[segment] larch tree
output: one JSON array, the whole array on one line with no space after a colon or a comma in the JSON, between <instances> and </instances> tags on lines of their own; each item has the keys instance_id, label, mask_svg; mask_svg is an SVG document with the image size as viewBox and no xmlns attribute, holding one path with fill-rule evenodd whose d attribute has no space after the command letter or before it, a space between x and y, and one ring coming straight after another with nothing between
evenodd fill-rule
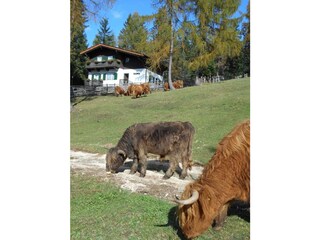
<instances>
[{"instance_id":1,"label":"larch tree","mask_svg":"<svg viewBox=\"0 0 320 240\"><path fill-rule=\"evenodd\" d=\"M122 30L120 32L118 39L118 47L123 48L139 52L146 53L147 42L148 32L147 28L144 26L145 22L143 17L142 17L136 12L132 15L130 14L127 19Z\"/></svg>"},{"instance_id":2,"label":"larch tree","mask_svg":"<svg viewBox=\"0 0 320 240\"><path fill-rule=\"evenodd\" d=\"M176 35L175 49L173 59L173 72L172 70L173 76L177 79L181 79L188 85L193 85L193 80L195 76L194 72L189 69L189 62L196 57L196 52L194 49L192 40L191 35L190 25L192 23L187 16L184 16L183 20L180 26L177 30Z\"/></svg>"},{"instance_id":3,"label":"larch tree","mask_svg":"<svg viewBox=\"0 0 320 240\"><path fill-rule=\"evenodd\" d=\"M155 0L154 5L159 7L157 13L153 15L154 19L154 26L152 30L152 39L150 43L151 47L152 62L150 62L151 66L155 66L159 67L162 63L169 62L166 64L168 67L168 81L170 89L174 90L174 87L172 83L172 64L174 49L174 44L176 31L179 23L181 23L180 18L186 13L184 10L184 4L189 1L182 0Z\"/></svg>"},{"instance_id":4,"label":"larch tree","mask_svg":"<svg viewBox=\"0 0 320 240\"><path fill-rule=\"evenodd\" d=\"M247 10L244 16L246 16L245 17L247 21L242 24L242 28L241 33L243 37L243 43L244 41L242 52L242 56L243 72L244 74L248 74L250 77L250 1L249 1L247 6Z\"/></svg>"},{"instance_id":5,"label":"larch tree","mask_svg":"<svg viewBox=\"0 0 320 240\"><path fill-rule=\"evenodd\" d=\"M234 15L238 9L240 4L240 0L217 0L211 1L203 0L199 0L194 3L193 10L197 24L191 26L191 30L194 46L197 52L197 57L194 58L189 65L191 69L197 69L209 66L214 60L217 68L222 71L228 57L232 57L239 56L241 51L242 45L239 36L239 32L238 28L241 17L234 17Z\"/></svg>"},{"instance_id":6,"label":"larch tree","mask_svg":"<svg viewBox=\"0 0 320 240\"><path fill-rule=\"evenodd\" d=\"M170 29L167 25L167 15L164 9L162 8L154 15L150 17L154 19L153 26L149 33L150 38L147 50L147 54L150 58L146 59L148 64L153 71L155 71L163 66L167 66L168 59L169 49L168 39L170 35Z\"/></svg>"}]
</instances>

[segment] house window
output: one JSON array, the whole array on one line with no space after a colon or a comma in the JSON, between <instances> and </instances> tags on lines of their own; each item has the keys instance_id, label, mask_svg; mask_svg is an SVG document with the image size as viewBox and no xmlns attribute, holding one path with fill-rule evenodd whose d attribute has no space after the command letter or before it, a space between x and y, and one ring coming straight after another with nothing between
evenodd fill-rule
<instances>
[{"instance_id":1,"label":"house window","mask_svg":"<svg viewBox=\"0 0 320 240\"><path fill-rule=\"evenodd\" d=\"M107 60L113 60L115 58L113 56L109 56L108 55Z\"/></svg>"},{"instance_id":2,"label":"house window","mask_svg":"<svg viewBox=\"0 0 320 240\"><path fill-rule=\"evenodd\" d=\"M106 76L106 80L117 80L117 73L116 72L114 73L107 73Z\"/></svg>"},{"instance_id":3,"label":"house window","mask_svg":"<svg viewBox=\"0 0 320 240\"><path fill-rule=\"evenodd\" d=\"M125 59L125 63L129 62L130 59L128 57Z\"/></svg>"},{"instance_id":4,"label":"house window","mask_svg":"<svg viewBox=\"0 0 320 240\"><path fill-rule=\"evenodd\" d=\"M100 74L98 73L94 73L93 76L93 80L99 80Z\"/></svg>"},{"instance_id":5,"label":"house window","mask_svg":"<svg viewBox=\"0 0 320 240\"><path fill-rule=\"evenodd\" d=\"M101 62L102 60L102 56L98 56L97 59L97 61Z\"/></svg>"}]
</instances>

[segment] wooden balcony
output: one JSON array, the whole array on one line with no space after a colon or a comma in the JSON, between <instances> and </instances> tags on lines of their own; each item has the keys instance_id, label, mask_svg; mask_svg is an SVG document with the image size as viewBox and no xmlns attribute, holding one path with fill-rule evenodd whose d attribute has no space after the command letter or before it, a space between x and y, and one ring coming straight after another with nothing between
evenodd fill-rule
<instances>
[{"instance_id":1,"label":"wooden balcony","mask_svg":"<svg viewBox=\"0 0 320 240\"><path fill-rule=\"evenodd\" d=\"M122 61L118 59L112 59L114 60L97 61L91 61L87 62L86 69L117 69L123 67Z\"/></svg>"}]
</instances>

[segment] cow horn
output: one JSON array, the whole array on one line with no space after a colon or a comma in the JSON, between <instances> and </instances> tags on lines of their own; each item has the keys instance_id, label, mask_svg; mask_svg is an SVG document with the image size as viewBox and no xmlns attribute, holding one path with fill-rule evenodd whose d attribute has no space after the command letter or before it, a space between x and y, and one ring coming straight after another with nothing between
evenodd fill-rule
<instances>
[{"instance_id":1,"label":"cow horn","mask_svg":"<svg viewBox=\"0 0 320 240\"><path fill-rule=\"evenodd\" d=\"M118 149L117 153L124 156L126 159L126 154L123 150L119 149Z\"/></svg>"},{"instance_id":2,"label":"cow horn","mask_svg":"<svg viewBox=\"0 0 320 240\"><path fill-rule=\"evenodd\" d=\"M178 204L185 205L189 205L197 201L199 197L199 192L197 190L193 190L192 195L189 199L183 200L179 200L177 197L176 195L177 200L176 198L175 202L177 202Z\"/></svg>"}]
</instances>

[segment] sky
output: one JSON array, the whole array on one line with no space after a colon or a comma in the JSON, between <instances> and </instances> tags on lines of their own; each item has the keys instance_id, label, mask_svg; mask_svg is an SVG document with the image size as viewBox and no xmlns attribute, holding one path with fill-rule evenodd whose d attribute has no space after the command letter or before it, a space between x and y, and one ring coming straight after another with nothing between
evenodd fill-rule
<instances>
[{"instance_id":1,"label":"sky","mask_svg":"<svg viewBox=\"0 0 320 240\"><path fill-rule=\"evenodd\" d=\"M141 15L149 15L156 12L156 9L152 5L152 0L116 0L112 8L106 9L100 12L100 17L106 17L108 20L110 29L117 38L129 14L134 14L132 13L137 12ZM99 20L93 21L95 20L91 20L87 22L88 27L84 30L87 36L88 47L92 46L93 41L95 37L98 32L99 26ZM246 13L246 7L249 0L242 0L239 10Z\"/></svg>"}]
</instances>

